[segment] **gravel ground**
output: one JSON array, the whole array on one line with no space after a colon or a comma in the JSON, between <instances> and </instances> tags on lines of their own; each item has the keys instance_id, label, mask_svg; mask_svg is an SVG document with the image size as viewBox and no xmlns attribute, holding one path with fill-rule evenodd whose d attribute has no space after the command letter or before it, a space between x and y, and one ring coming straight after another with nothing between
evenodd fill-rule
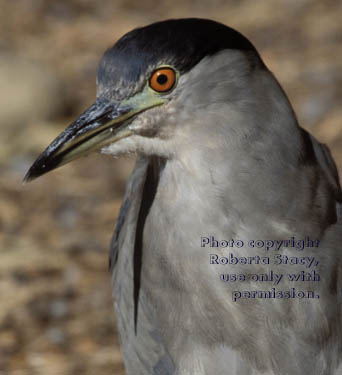
<instances>
[{"instance_id":1,"label":"gravel ground","mask_svg":"<svg viewBox=\"0 0 342 375\"><path fill-rule=\"evenodd\" d=\"M342 164L342 48L342 2L337 0L237 1L168 1L106 0L99 2L87 0L20 0L12 1L0 0L0 81L1 85L0 212L0 375L124 374L116 333L108 270L108 247L127 179L134 160L127 158L118 160L103 156L94 155L66 166L23 187L21 181L27 169L35 158L68 123L93 101L95 94L95 74L98 61L105 50L124 33L135 27L166 18L191 16L212 18L230 25L245 34L255 45L288 94L302 125L330 147L341 172Z\"/></svg>"}]
</instances>

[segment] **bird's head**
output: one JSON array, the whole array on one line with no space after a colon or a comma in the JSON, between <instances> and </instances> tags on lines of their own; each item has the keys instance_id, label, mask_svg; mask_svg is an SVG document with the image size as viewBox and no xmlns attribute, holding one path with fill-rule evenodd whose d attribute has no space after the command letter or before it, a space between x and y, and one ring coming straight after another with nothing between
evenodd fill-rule
<instances>
[{"instance_id":1,"label":"bird's head","mask_svg":"<svg viewBox=\"0 0 342 375\"><path fill-rule=\"evenodd\" d=\"M246 38L236 31L217 22L201 19L181 19L160 22L131 31L122 37L113 47L106 51L99 65L97 76L97 100L83 114L60 134L35 161L25 177L28 181L77 158L97 150L117 155L122 153L133 152L170 156L177 148L177 137L181 137L191 143L191 137L202 132L193 126L187 129L185 125L196 122L199 127L210 120L205 116L217 113L217 107L223 104L227 105L240 101L245 102L242 98L248 88L245 78L256 69L261 70L265 68L256 50ZM210 124L204 125L215 131L215 117L211 117Z\"/></svg>"}]
</instances>

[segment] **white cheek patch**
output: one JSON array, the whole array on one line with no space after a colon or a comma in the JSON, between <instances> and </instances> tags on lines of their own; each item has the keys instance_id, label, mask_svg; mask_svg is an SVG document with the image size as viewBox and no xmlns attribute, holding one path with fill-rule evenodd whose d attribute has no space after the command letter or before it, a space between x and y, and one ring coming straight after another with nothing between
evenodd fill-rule
<instances>
[{"instance_id":1,"label":"white cheek patch","mask_svg":"<svg viewBox=\"0 0 342 375\"><path fill-rule=\"evenodd\" d=\"M177 148L172 137L160 137L156 136L152 137L144 136L142 131L152 131L159 129L163 132L168 131L169 128L174 129L176 125L176 118L174 114L176 111L171 104L154 108L142 113L127 126L134 134L102 148L101 153L115 156L119 156L124 154L135 153L146 155L156 155L167 158L171 157ZM138 133L142 132L142 136Z\"/></svg>"},{"instance_id":2,"label":"white cheek patch","mask_svg":"<svg viewBox=\"0 0 342 375\"><path fill-rule=\"evenodd\" d=\"M135 153L146 155L157 155L163 157L170 158L173 154L172 150L174 149L172 142L166 140L162 140L155 138L148 138L141 136L137 135L133 135L129 137L122 139L117 142L111 144L101 149L101 153L105 154L109 154L115 156L119 156L124 154Z\"/></svg>"},{"instance_id":3,"label":"white cheek patch","mask_svg":"<svg viewBox=\"0 0 342 375\"><path fill-rule=\"evenodd\" d=\"M119 156L125 154L133 153L136 152L136 141L134 140L135 136L130 136L132 137L124 138L116 142L102 148L100 152L104 154L107 154L115 156Z\"/></svg>"}]
</instances>

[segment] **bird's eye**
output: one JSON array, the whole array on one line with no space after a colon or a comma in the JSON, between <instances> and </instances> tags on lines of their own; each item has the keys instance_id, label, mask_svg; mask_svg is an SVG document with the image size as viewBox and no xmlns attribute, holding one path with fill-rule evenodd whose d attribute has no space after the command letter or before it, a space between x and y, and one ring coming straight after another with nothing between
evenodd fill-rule
<instances>
[{"instance_id":1,"label":"bird's eye","mask_svg":"<svg viewBox=\"0 0 342 375\"><path fill-rule=\"evenodd\" d=\"M149 83L150 87L154 90L158 92L166 92L170 90L174 87L176 80L176 75L175 71L171 68L167 67L163 67L158 69L153 72L150 78Z\"/></svg>"}]
</instances>

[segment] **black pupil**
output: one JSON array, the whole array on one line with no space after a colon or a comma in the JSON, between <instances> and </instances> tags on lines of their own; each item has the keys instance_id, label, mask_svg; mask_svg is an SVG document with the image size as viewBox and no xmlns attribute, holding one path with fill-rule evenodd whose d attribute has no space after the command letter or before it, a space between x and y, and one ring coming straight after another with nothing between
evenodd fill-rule
<instances>
[{"instance_id":1,"label":"black pupil","mask_svg":"<svg viewBox=\"0 0 342 375\"><path fill-rule=\"evenodd\" d=\"M160 74L157 78L157 80L158 84L163 85L167 83L168 79L168 77L164 74Z\"/></svg>"}]
</instances>

